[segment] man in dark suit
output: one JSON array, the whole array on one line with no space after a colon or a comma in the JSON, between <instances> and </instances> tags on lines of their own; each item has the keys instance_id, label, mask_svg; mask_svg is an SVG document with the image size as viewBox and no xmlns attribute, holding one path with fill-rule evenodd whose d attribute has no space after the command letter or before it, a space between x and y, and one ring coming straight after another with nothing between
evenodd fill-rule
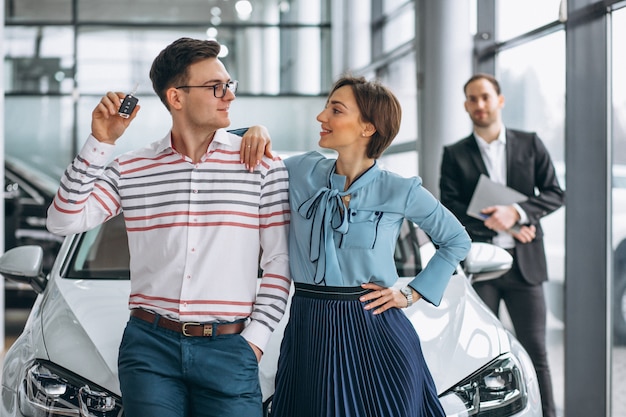
<instances>
[{"instance_id":1,"label":"man in dark suit","mask_svg":"<svg viewBox=\"0 0 626 417\"><path fill-rule=\"evenodd\" d=\"M504 301L512 321L517 337L528 352L534 364L538 377L544 417L555 417L556 413L546 347L546 307L542 282L547 280L547 267L540 218L564 205L564 192L559 185L549 153L537 134L504 128L501 117L504 100L498 81L492 76L485 74L476 74L463 86L466 98L465 107L473 123L473 134L451 145L444 147L441 169L440 188L440 199L459 219L465 226L473 241L493 243L504 248L512 254L514 261L512 269L499 279L474 283L474 289L497 316L500 302ZM487 175L491 180L508 186L529 197L526 201L511 205L497 205L483 209L484 221L470 216L466 212L481 173Z\"/></svg>"}]
</instances>

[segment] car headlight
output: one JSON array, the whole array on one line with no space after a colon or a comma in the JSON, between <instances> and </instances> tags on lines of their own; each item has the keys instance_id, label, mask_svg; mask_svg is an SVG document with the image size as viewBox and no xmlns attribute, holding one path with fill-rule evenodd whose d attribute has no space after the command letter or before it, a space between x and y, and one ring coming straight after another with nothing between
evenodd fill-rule
<instances>
[{"instance_id":1,"label":"car headlight","mask_svg":"<svg viewBox=\"0 0 626 417\"><path fill-rule=\"evenodd\" d=\"M524 409L528 401L525 382L521 367L516 358L510 354L506 354L497 358L477 372L442 394L441 399L443 404L456 404L456 415L460 415L487 417L503 417L512 415Z\"/></svg>"},{"instance_id":2,"label":"car headlight","mask_svg":"<svg viewBox=\"0 0 626 417\"><path fill-rule=\"evenodd\" d=\"M39 417L73 416L90 417L118 417L124 415L120 397L96 386L68 371L48 362L35 362L27 369L19 394L19 403L21 412L26 416Z\"/></svg>"}]
</instances>

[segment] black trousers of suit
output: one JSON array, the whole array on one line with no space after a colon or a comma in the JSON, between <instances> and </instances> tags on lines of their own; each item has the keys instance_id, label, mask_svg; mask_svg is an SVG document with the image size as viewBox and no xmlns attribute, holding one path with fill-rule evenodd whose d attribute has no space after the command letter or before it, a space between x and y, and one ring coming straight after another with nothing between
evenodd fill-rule
<instances>
[{"instance_id":1,"label":"black trousers of suit","mask_svg":"<svg viewBox=\"0 0 626 417\"><path fill-rule=\"evenodd\" d=\"M534 365L538 379L544 417L556 417L556 410L554 400L552 382L548 361L546 346L546 307L543 284L530 284L524 280L515 261L510 271L497 279L475 283L474 288L485 303L497 316L501 300L505 303L514 328L516 336L528 353ZM514 257L514 251L510 251Z\"/></svg>"}]
</instances>

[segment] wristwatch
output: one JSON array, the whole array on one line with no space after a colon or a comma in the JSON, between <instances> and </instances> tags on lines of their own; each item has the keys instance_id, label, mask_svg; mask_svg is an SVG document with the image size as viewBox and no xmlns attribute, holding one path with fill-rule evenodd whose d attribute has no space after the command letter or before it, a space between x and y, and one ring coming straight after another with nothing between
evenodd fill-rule
<instances>
[{"instance_id":1,"label":"wristwatch","mask_svg":"<svg viewBox=\"0 0 626 417\"><path fill-rule=\"evenodd\" d=\"M400 292L406 297L407 301L407 308L411 306L413 303L413 290L411 287L407 286L401 289L400 288Z\"/></svg>"}]
</instances>

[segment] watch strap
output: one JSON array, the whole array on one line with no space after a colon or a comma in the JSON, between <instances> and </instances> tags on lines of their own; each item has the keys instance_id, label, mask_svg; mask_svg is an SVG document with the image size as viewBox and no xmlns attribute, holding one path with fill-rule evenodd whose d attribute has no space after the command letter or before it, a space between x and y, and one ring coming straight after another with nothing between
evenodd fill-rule
<instances>
[{"instance_id":1,"label":"watch strap","mask_svg":"<svg viewBox=\"0 0 626 417\"><path fill-rule=\"evenodd\" d=\"M414 300L413 299L413 291L411 287L408 286L401 289L401 293L404 295L407 300L407 308L413 305Z\"/></svg>"}]
</instances>

